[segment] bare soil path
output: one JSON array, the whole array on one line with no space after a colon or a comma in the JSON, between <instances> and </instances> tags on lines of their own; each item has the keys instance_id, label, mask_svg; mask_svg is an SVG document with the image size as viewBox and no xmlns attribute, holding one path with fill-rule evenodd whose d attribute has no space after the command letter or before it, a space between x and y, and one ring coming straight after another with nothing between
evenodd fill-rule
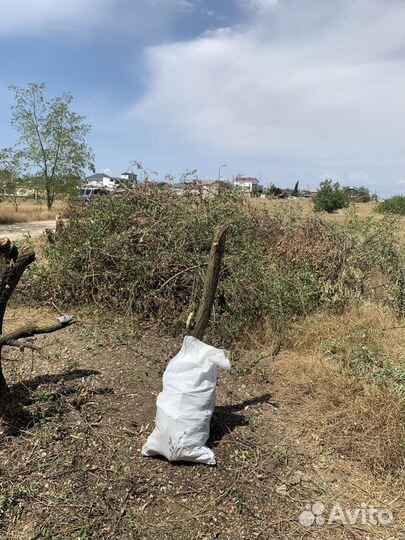
<instances>
[{"instance_id":1,"label":"bare soil path","mask_svg":"<svg viewBox=\"0 0 405 540\"><path fill-rule=\"evenodd\" d=\"M24 223L17 223L4 225L0 225L0 237L7 237L11 240L17 240L23 238L25 235L38 236L44 232L48 228L55 228L55 220L48 220L46 221L39 221Z\"/></svg>"}]
</instances>

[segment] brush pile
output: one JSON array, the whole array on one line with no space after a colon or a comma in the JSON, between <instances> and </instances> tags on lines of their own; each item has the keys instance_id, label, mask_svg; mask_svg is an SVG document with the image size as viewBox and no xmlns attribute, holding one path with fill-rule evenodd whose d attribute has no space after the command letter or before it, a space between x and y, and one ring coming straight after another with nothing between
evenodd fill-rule
<instances>
[{"instance_id":1,"label":"brush pile","mask_svg":"<svg viewBox=\"0 0 405 540\"><path fill-rule=\"evenodd\" d=\"M213 231L218 225L230 224L226 248L210 330L218 344L228 344L235 338L255 329L266 319L278 330L290 320L313 311L321 305L340 306L362 295L372 274L388 262L383 253L392 253L392 235L383 235L383 224L377 229L353 224L338 226L313 218L303 218L293 213L270 212L264 208L251 206L247 199L231 191L206 199L195 195L177 196L170 189L156 185L142 185L121 198L102 198L87 206L72 206L68 220L44 253L45 263L34 268L25 285L30 298L55 301L60 305L92 305L157 321L176 332L184 329L185 322L200 296Z\"/></svg>"}]
</instances>

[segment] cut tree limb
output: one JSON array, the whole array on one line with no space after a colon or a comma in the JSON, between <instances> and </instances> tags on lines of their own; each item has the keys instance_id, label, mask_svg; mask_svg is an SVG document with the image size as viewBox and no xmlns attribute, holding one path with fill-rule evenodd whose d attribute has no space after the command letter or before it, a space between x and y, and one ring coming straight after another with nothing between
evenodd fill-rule
<instances>
[{"instance_id":1,"label":"cut tree limb","mask_svg":"<svg viewBox=\"0 0 405 540\"><path fill-rule=\"evenodd\" d=\"M225 248L226 233L229 225L224 225L216 229L212 242L211 247L202 296L195 318L195 323L192 329L188 330L188 334L202 340L209 321L214 301L217 288L222 259Z\"/></svg>"},{"instance_id":2,"label":"cut tree limb","mask_svg":"<svg viewBox=\"0 0 405 540\"><path fill-rule=\"evenodd\" d=\"M16 340L23 338L31 337L35 335L50 333L57 331L75 323L75 319L71 319L65 322L55 321L51 321L36 323L29 323L6 334L0 336L0 348L6 345L15 346L17 345Z\"/></svg>"},{"instance_id":3,"label":"cut tree limb","mask_svg":"<svg viewBox=\"0 0 405 540\"><path fill-rule=\"evenodd\" d=\"M17 248L7 237L0 239L0 256L6 263L0 278L0 397L1 399L7 396L9 390L3 373L1 361L2 348L5 346L11 346L23 348L25 347L40 351L36 346L26 342L18 342L19 339L31 337L40 334L50 333L64 328L75 322L72 317L64 316L59 317L56 321L47 321L27 324L3 335L3 328L4 318L9 301L24 272L30 264L34 262L36 257L34 251L19 253Z\"/></svg>"},{"instance_id":4,"label":"cut tree limb","mask_svg":"<svg viewBox=\"0 0 405 540\"><path fill-rule=\"evenodd\" d=\"M4 316L7 306L9 300L22 276L27 267L33 262L35 261L35 252L28 252L28 253L19 255L15 262L6 267L1 278L0 285L0 333L2 333L3 327Z\"/></svg>"}]
</instances>

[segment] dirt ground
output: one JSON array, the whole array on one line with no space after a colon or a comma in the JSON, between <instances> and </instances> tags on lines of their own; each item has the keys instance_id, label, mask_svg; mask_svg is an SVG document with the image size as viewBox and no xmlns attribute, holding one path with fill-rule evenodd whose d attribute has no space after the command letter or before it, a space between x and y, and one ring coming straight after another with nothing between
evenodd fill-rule
<instances>
[{"instance_id":1,"label":"dirt ground","mask_svg":"<svg viewBox=\"0 0 405 540\"><path fill-rule=\"evenodd\" d=\"M33 237L41 235L47 228L53 229L55 226L55 220L45 220L47 221L42 221L23 223L17 223L4 225L0 225L0 237L7 237L12 241L20 239L27 235L29 235Z\"/></svg>"},{"instance_id":2,"label":"dirt ground","mask_svg":"<svg viewBox=\"0 0 405 540\"><path fill-rule=\"evenodd\" d=\"M199 540L342 539L404 539L403 479L393 475L374 475L360 462L330 446L318 437L315 415L309 423L314 375L309 371L297 387L289 383L297 369L306 370L307 354L283 350L274 361L267 349L231 351L232 373L220 373L217 400L209 444L217 455L217 467L171 463L164 460L143 458L139 451L153 427L156 397L161 388L161 376L167 362L180 347L181 339L164 336L152 327L120 324L105 320L102 325L83 313L77 324L58 333L35 340L50 356L34 357L27 349L21 361L21 353L9 348L5 368L8 379L13 381L12 394L15 403L4 419L4 435L0 441L0 539L7 540L52 539L56 540L91 539ZM373 507L392 512L392 522L386 525L357 521L352 525L334 520L324 523L336 503L346 512ZM11 328L31 315L16 309L9 312L8 323ZM316 524L309 524L322 509L320 502L325 507Z\"/></svg>"}]
</instances>

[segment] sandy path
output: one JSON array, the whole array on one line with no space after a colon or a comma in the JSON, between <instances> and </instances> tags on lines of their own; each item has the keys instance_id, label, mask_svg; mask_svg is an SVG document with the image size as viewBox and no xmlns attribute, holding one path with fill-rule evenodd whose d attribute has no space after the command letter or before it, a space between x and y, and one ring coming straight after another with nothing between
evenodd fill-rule
<instances>
[{"instance_id":1,"label":"sandy path","mask_svg":"<svg viewBox=\"0 0 405 540\"><path fill-rule=\"evenodd\" d=\"M5 236L13 240L19 239L28 234L32 236L37 236L41 234L46 228L55 228L55 220L49 220L47 221L39 221L24 223L19 223L3 225L0 225L0 238Z\"/></svg>"}]
</instances>

